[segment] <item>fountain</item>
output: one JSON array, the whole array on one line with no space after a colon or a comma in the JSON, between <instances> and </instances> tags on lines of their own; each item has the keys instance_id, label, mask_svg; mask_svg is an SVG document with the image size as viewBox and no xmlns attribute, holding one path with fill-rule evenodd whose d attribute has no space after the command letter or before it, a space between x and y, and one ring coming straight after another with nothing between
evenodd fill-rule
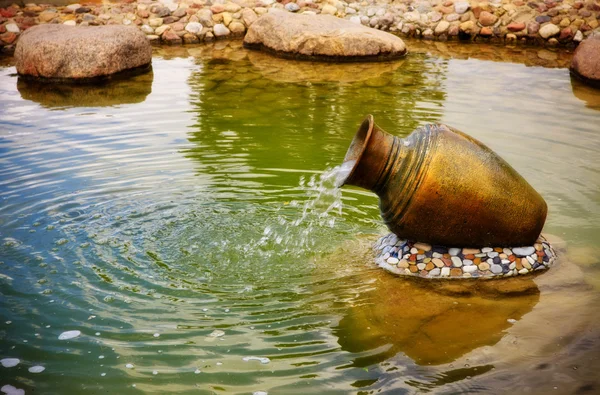
<instances>
[{"instance_id":1,"label":"fountain","mask_svg":"<svg viewBox=\"0 0 600 395\"><path fill-rule=\"evenodd\" d=\"M376 246L378 264L393 273L430 277L488 277L522 275L549 267L555 259L554 250L541 234L547 212L547 206L544 200L511 166L482 143L463 133L445 125L427 125L417 129L405 139L390 135L376 125L372 116L368 116L357 132L346 154L342 168L348 168L346 177L339 180L338 185L354 185L373 191L379 196L382 219L393 234L380 239Z\"/></svg>"}]
</instances>

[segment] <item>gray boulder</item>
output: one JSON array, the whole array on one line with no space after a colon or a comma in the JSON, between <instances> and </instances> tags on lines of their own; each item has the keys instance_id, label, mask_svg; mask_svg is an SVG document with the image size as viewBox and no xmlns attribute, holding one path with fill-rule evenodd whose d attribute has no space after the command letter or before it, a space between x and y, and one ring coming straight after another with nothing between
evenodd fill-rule
<instances>
[{"instance_id":1,"label":"gray boulder","mask_svg":"<svg viewBox=\"0 0 600 395\"><path fill-rule=\"evenodd\" d=\"M401 57L406 53L406 46L401 39L391 34L329 15L305 15L273 10L257 19L249 28L244 40L244 46L253 49L261 49L287 57L343 61L364 60L386 60Z\"/></svg>"},{"instance_id":2,"label":"gray boulder","mask_svg":"<svg viewBox=\"0 0 600 395\"><path fill-rule=\"evenodd\" d=\"M104 78L116 73L127 70L148 68L151 62L152 50L150 43L144 34L135 27L118 25L96 26L71 26L52 24L45 24L33 27L25 31L21 36L17 44L15 51L16 68L19 75L41 79L58 79L81 80Z\"/></svg>"}]
</instances>

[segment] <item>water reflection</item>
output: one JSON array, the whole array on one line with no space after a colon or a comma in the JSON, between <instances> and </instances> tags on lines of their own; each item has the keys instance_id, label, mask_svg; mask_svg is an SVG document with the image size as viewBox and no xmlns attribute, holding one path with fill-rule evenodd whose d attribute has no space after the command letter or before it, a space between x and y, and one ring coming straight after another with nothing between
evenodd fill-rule
<instances>
[{"instance_id":1,"label":"water reflection","mask_svg":"<svg viewBox=\"0 0 600 395\"><path fill-rule=\"evenodd\" d=\"M199 148L186 151L185 155L201 163L217 155L224 156L217 171L236 178L236 173L248 172L248 168L275 169L320 170L323 157L330 158L336 165L343 157L347 140L352 136L364 116L370 112L397 133L406 135L420 124L439 121L445 96L443 88L445 62L419 55L397 62L370 64L333 65L283 60L260 53L243 51L231 43L210 49L210 57L204 52L196 54L198 63L202 65L188 80L193 91L190 99L196 108L197 120L189 137ZM267 171L252 177L273 176Z\"/></svg>"},{"instance_id":2,"label":"water reflection","mask_svg":"<svg viewBox=\"0 0 600 395\"><path fill-rule=\"evenodd\" d=\"M149 71L141 74L125 76L112 80L95 84L91 84L45 83L19 78L17 82L17 88L23 99L32 101L50 109L59 109L81 107L105 107L126 104L140 103L146 100L147 96L152 92L153 72Z\"/></svg>"},{"instance_id":3,"label":"water reflection","mask_svg":"<svg viewBox=\"0 0 600 395\"><path fill-rule=\"evenodd\" d=\"M575 77L571 75L571 84L573 95L585 103L587 107L596 110L600 111L600 89L594 88L585 84Z\"/></svg>"},{"instance_id":4,"label":"water reflection","mask_svg":"<svg viewBox=\"0 0 600 395\"><path fill-rule=\"evenodd\" d=\"M536 284L531 278L468 283L415 281L375 271L365 281L373 282L373 289L362 295L360 302L351 307L334 332L344 350L355 353L359 353L384 347L385 351L354 360L354 366L363 367L382 362L401 352L420 365L434 365L452 362L461 356L479 347L496 344L504 335L504 331L512 325L511 321L520 319L534 308L540 297Z\"/></svg>"}]
</instances>

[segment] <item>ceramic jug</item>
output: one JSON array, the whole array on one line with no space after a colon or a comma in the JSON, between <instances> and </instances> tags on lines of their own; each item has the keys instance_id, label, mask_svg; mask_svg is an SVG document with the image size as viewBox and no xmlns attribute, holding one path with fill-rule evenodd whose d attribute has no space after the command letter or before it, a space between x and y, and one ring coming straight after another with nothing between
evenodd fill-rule
<instances>
[{"instance_id":1,"label":"ceramic jug","mask_svg":"<svg viewBox=\"0 0 600 395\"><path fill-rule=\"evenodd\" d=\"M528 246L534 244L541 232L547 213L547 204L538 192L506 162L485 145L464 133L442 124L422 126L405 138L400 138L387 133L377 126L370 114L359 128L345 156L344 163L352 167L346 179L341 181L341 185L355 185L375 192L380 199L381 214L385 223L390 230L401 238L443 246L476 247Z\"/></svg>"}]
</instances>

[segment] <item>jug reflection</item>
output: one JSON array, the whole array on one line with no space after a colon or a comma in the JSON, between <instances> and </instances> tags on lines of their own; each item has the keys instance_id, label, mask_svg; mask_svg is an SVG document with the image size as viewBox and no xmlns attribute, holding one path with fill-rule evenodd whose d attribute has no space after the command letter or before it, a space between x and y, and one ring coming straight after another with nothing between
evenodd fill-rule
<instances>
[{"instance_id":1,"label":"jug reflection","mask_svg":"<svg viewBox=\"0 0 600 395\"><path fill-rule=\"evenodd\" d=\"M384 273L370 271L365 281L376 280L372 290L362 295L361 301L350 308L334 332L342 349L355 353L375 350L381 347L383 351L354 359L354 366L363 367L384 361L401 352L420 365L434 365L452 362L463 355L477 348L497 343L512 324L512 320L518 320L533 309L539 300L539 290L531 278L518 278L484 281L462 282L458 285L446 282L426 282L400 278Z\"/></svg>"}]
</instances>

